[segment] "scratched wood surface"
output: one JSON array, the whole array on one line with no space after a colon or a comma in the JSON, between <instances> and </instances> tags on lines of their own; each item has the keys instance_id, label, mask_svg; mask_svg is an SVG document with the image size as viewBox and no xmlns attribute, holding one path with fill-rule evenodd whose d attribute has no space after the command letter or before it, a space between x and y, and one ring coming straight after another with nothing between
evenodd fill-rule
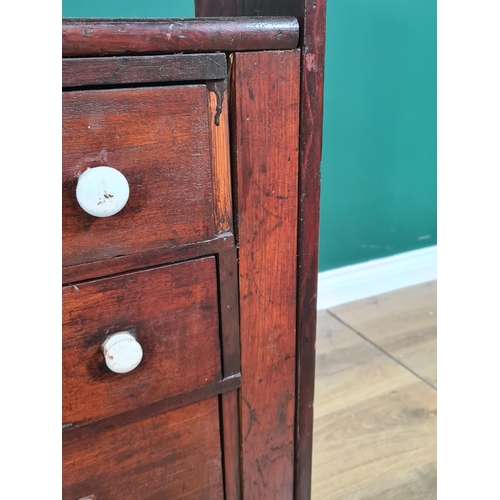
<instances>
[{"instance_id":1,"label":"scratched wood surface","mask_svg":"<svg viewBox=\"0 0 500 500\"><path fill-rule=\"evenodd\" d=\"M166 499L192 500L225 498L223 490L218 397L209 399L127 425L120 426L72 443L63 448L63 500L89 498L113 500Z\"/></svg>"},{"instance_id":2,"label":"scratched wood surface","mask_svg":"<svg viewBox=\"0 0 500 500\"><path fill-rule=\"evenodd\" d=\"M137 83L208 80L225 79L227 71L225 54L219 53L212 54L175 54L152 56L124 56L92 58L62 58L62 87L79 87L95 85L111 85Z\"/></svg>"},{"instance_id":3,"label":"scratched wood surface","mask_svg":"<svg viewBox=\"0 0 500 500\"><path fill-rule=\"evenodd\" d=\"M238 276L237 251L233 248L232 250L221 252L217 255L218 265L218 276L220 308L221 339L222 353L222 367L224 378L241 372L240 355L239 314L238 301L239 301L238 288Z\"/></svg>"},{"instance_id":4,"label":"scratched wood surface","mask_svg":"<svg viewBox=\"0 0 500 500\"><path fill-rule=\"evenodd\" d=\"M298 179L298 128L300 57L299 51L271 51L258 53L236 53L233 62L233 157L236 176L237 235L239 247L240 321L242 376L241 401L242 463L243 497L264 499L293 498L294 473L295 361L296 340L295 322Z\"/></svg>"},{"instance_id":5,"label":"scratched wood surface","mask_svg":"<svg viewBox=\"0 0 500 500\"><path fill-rule=\"evenodd\" d=\"M234 248L234 236L230 233L222 233L208 240L180 245L170 248L161 248L157 250L148 252L117 257L112 259L64 267L62 270L62 283L65 284L111 275L130 270L139 269L166 263L186 260L227 251Z\"/></svg>"},{"instance_id":6,"label":"scratched wood surface","mask_svg":"<svg viewBox=\"0 0 500 500\"><path fill-rule=\"evenodd\" d=\"M225 493L226 495L224 500L241 500L240 447L240 432L239 395L237 391L233 391L220 395L221 419L223 450L224 479Z\"/></svg>"},{"instance_id":7,"label":"scratched wood surface","mask_svg":"<svg viewBox=\"0 0 500 500\"><path fill-rule=\"evenodd\" d=\"M220 233L228 231L232 231L233 225L230 162L230 150L228 104L227 85L226 80L206 83L208 87L211 91L209 95L209 115L213 184L214 212L216 232Z\"/></svg>"},{"instance_id":8,"label":"scratched wood surface","mask_svg":"<svg viewBox=\"0 0 500 500\"><path fill-rule=\"evenodd\" d=\"M63 266L87 263L167 248L209 239L215 235L209 126L208 121L208 91L205 85L181 86L63 92ZM130 188L130 197L124 208L112 217L98 218L85 213L78 204L75 193L79 175L88 168L101 165L117 168L127 178Z\"/></svg>"},{"instance_id":9,"label":"scratched wood surface","mask_svg":"<svg viewBox=\"0 0 500 500\"><path fill-rule=\"evenodd\" d=\"M237 390L241 385L241 376L238 374L232 376L210 384L143 406L112 416L92 422L86 422L80 425L63 426L62 440L63 445L71 443L78 440L85 439L120 426L131 424L147 418L210 398L219 395L224 396L226 393Z\"/></svg>"},{"instance_id":10,"label":"scratched wood surface","mask_svg":"<svg viewBox=\"0 0 500 500\"><path fill-rule=\"evenodd\" d=\"M316 299L318 264L320 169L322 141L324 69L326 30L326 0L226 0L215 2L208 0L195 0L195 16L295 16L300 26L299 46L301 50L301 87L299 165L299 189L297 307L297 364L296 479L296 499L310 499L310 486L312 451L316 316Z\"/></svg>"},{"instance_id":11,"label":"scratched wood surface","mask_svg":"<svg viewBox=\"0 0 500 500\"><path fill-rule=\"evenodd\" d=\"M237 253L235 249L217 254L218 270L220 313L222 360L222 368L224 377L231 377L241 372L240 354L238 276ZM237 390L220 395L223 452L225 500L240 500L241 496L240 457L240 426L239 395Z\"/></svg>"},{"instance_id":12,"label":"scratched wood surface","mask_svg":"<svg viewBox=\"0 0 500 500\"><path fill-rule=\"evenodd\" d=\"M94 420L117 414L221 380L221 372L216 269L214 256L201 259L89 282L63 288L63 423L71 423ZM143 359L137 368L126 374L114 374L105 365L101 347L108 334L132 330L143 350Z\"/></svg>"},{"instance_id":13,"label":"scratched wood surface","mask_svg":"<svg viewBox=\"0 0 500 500\"><path fill-rule=\"evenodd\" d=\"M435 296L430 285L425 284L333 308L334 313L349 308L351 320L345 325L326 311L319 311L318 318L314 435L312 481L312 500L435 500L437 493L436 444L436 390L411 369L395 360L381 348L378 343L373 344L357 332L350 322L362 323L362 330L371 331L382 325L394 335L399 331L404 335L415 319L415 312L425 310L428 318L420 331L424 332L431 322L436 323L436 315L428 315L428 309L435 311ZM425 344L414 343L413 354L420 350L421 359L428 357L428 365L436 362L429 354ZM383 303L384 307L375 314L373 309L367 308L367 301Z\"/></svg>"},{"instance_id":14,"label":"scratched wood surface","mask_svg":"<svg viewBox=\"0 0 500 500\"><path fill-rule=\"evenodd\" d=\"M298 349L297 384L296 475L296 499L309 500L311 493L311 482L315 364L317 284L318 277L320 205L320 168L322 149L324 70L326 31L326 0L303 0L295 2L301 27L301 68L300 154L298 239L298 263L297 321Z\"/></svg>"},{"instance_id":15,"label":"scratched wood surface","mask_svg":"<svg viewBox=\"0 0 500 500\"><path fill-rule=\"evenodd\" d=\"M297 47L299 28L297 20L292 17L257 17L259 18L175 19L86 19L64 20L62 27L62 57L72 57L141 54L162 54L178 52L253 51L272 49L293 49Z\"/></svg>"}]
</instances>

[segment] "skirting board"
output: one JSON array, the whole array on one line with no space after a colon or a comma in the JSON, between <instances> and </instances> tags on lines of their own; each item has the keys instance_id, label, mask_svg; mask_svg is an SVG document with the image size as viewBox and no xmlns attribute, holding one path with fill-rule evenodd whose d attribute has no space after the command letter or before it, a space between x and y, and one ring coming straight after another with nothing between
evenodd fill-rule
<instances>
[{"instance_id":1,"label":"skirting board","mask_svg":"<svg viewBox=\"0 0 500 500\"><path fill-rule=\"evenodd\" d=\"M322 272L318 276L318 292L317 309L324 309L357 300L430 281L437 279L437 246L434 246L399 254L393 256Z\"/></svg>"}]
</instances>

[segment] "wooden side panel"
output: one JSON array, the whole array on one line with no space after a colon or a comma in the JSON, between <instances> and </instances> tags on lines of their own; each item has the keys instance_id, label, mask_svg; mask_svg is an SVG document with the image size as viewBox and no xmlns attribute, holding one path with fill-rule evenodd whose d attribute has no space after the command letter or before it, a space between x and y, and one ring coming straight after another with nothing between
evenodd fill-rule
<instances>
[{"instance_id":1,"label":"wooden side panel","mask_svg":"<svg viewBox=\"0 0 500 500\"><path fill-rule=\"evenodd\" d=\"M207 258L80 284L63 288L63 423L74 423L107 417L189 391L221 380L221 366L215 257ZM132 331L143 348L143 360L133 371L123 374L112 373L105 365L101 347L107 336L121 331Z\"/></svg>"},{"instance_id":2,"label":"wooden side panel","mask_svg":"<svg viewBox=\"0 0 500 500\"><path fill-rule=\"evenodd\" d=\"M221 341L222 349L223 371L224 377L233 377L240 372L240 349L238 299L238 278L237 255L236 249L223 252L218 254L219 275L220 317L222 337ZM222 438L224 454L224 472L226 500L241 500L240 453L240 420L238 391L232 391L221 395L220 399L221 407L222 431Z\"/></svg>"},{"instance_id":3,"label":"wooden side panel","mask_svg":"<svg viewBox=\"0 0 500 500\"><path fill-rule=\"evenodd\" d=\"M225 378L240 372L240 346L239 325L238 302L238 278L237 253L235 249L223 252L218 254L219 269L220 318L222 334L222 344L223 374Z\"/></svg>"},{"instance_id":4,"label":"wooden side panel","mask_svg":"<svg viewBox=\"0 0 500 500\"><path fill-rule=\"evenodd\" d=\"M241 412L243 497L247 499L293 498L294 476L294 443L296 327L296 260L297 236L300 51L272 51L254 53L238 53L234 55L232 100L233 106L233 150L237 182L237 204L239 254L240 324L242 368Z\"/></svg>"},{"instance_id":5,"label":"wooden side panel","mask_svg":"<svg viewBox=\"0 0 500 500\"><path fill-rule=\"evenodd\" d=\"M298 19L301 29L299 44L301 51L301 81L299 207L298 236L297 342L297 417L296 440L296 499L310 499L312 451L313 412L315 356L317 285L318 262L320 173L322 138L324 70L326 23L326 0L224 0L217 2L206 0L195 0L196 16L293 16Z\"/></svg>"},{"instance_id":6,"label":"wooden side panel","mask_svg":"<svg viewBox=\"0 0 500 500\"><path fill-rule=\"evenodd\" d=\"M226 493L225 500L241 500L240 454L240 443L239 439L240 433L238 395L238 391L231 391L220 396L221 404L221 409L223 454L225 493Z\"/></svg>"},{"instance_id":7,"label":"wooden side panel","mask_svg":"<svg viewBox=\"0 0 500 500\"><path fill-rule=\"evenodd\" d=\"M302 58L300 132L300 155L298 243L298 272L297 321L298 343L297 381L296 478L296 500L308 500L311 495L314 384L315 378L315 359L317 308L318 254L320 210L320 170L322 142L324 71L326 20L326 0L303 0L302 14L299 20L302 26Z\"/></svg>"},{"instance_id":8,"label":"wooden side panel","mask_svg":"<svg viewBox=\"0 0 500 500\"><path fill-rule=\"evenodd\" d=\"M220 233L232 230L233 225L232 216L231 182L230 167L230 153L228 107L228 98L226 90L226 80L215 82L208 82L207 85L210 91L209 96L209 116L212 162L214 210L216 232Z\"/></svg>"},{"instance_id":9,"label":"wooden side panel","mask_svg":"<svg viewBox=\"0 0 500 500\"><path fill-rule=\"evenodd\" d=\"M218 399L214 397L203 401L110 430L72 443L63 447L63 500L90 498L97 500L181 499L185 500L224 499L222 476Z\"/></svg>"}]
</instances>

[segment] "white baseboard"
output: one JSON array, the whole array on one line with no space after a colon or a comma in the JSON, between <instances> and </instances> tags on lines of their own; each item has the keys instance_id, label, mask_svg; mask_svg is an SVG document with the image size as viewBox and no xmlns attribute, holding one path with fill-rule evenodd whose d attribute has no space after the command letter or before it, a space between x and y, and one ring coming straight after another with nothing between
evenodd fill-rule
<instances>
[{"instance_id":1,"label":"white baseboard","mask_svg":"<svg viewBox=\"0 0 500 500\"><path fill-rule=\"evenodd\" d=\"M437 279L437 246L433 246L359 264L348 266L318 273L318 292L317 309L324 309L357 300L430 281Z\"/></svg>"}]
</instances>

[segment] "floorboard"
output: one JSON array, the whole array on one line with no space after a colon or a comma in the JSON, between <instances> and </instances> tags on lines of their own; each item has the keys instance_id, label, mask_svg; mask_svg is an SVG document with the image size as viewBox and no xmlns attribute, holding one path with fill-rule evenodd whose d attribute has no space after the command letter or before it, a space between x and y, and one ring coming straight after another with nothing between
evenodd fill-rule
<instances>
[{"instance_id":1,"label":"floorboard","mask_svg":"<svg viewBox=\"0 0 500 500\"><path fill-rule=\"evenodd\" d=\"M406 288L332 308L330 312L379 346L429 382L432 386L437 387L436 353L437 345L437 332L436 323L437 319L436 296L437 282L433 281L424 284Z\"/></svg>"},{"instance_id":2,"label":"floorboard","mask_svg":"<svg viewBox=\"0 0 500 500\"><path fill-rule=\"evenodd\" d=\"M432 386L436 381L435 357L436 325L435 282L417 286L338 307L330 311L318 311L318 317L312 488L312 500L436 500L436 391Z\"/></svg>"}]
</instances>

